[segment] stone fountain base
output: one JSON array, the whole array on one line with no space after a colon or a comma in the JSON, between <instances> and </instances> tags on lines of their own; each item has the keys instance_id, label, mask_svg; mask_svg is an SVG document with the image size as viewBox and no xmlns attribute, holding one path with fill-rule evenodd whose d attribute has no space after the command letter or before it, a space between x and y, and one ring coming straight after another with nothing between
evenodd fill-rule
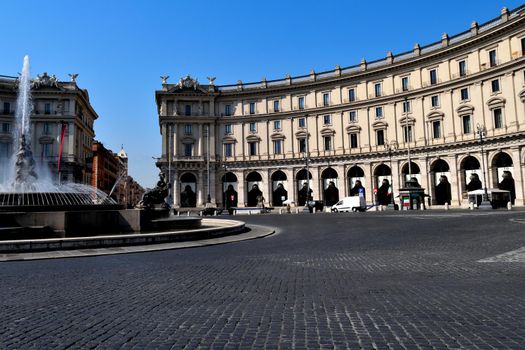
<instances>
[{"instance_id":1,"label":"stone fountain base","mask_svg":"<svg viewBox=\"0 0 525 350\"><path fill-rule=\"evenodd\" d=\"M64 237L96 236L106 234L173 230L188 229L193 229L201 227L201 218L195 217L170 217L168 209L161 211L155 211L135 209L123 210L96 210L73 211L25 212L0 212L0 240L11 239L22 239Z\"/></svg>"}]
</instances>

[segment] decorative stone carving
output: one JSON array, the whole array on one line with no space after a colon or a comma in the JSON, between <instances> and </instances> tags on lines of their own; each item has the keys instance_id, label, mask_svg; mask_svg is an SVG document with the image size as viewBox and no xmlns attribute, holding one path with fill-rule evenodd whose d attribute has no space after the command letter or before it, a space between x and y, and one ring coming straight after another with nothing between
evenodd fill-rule
<instances>
[{"instance_id":1,"label":"decorative stone carving","mask_svg":"<svg viewBox=\"0 0 525 350\"><path fill-rule=\"evenodd\" d=\"M196 79L192 79L188 74L185 78L181 78L178 84L178 86L180 89L187 88L192 88L195 90L197 90L198 85L198 81Z\"/></svg>"},{"instance_id":2,"label":"decorative stone carving","mask_svg":"<svg viewBox=\"0 0 525 350\"><path fill-rule=\"evenodd\" d=\"M167 82L170 76L166 75L164 76L160 76L161 80L162 80L162 84L167 84Z\"/></svg>"},{"instance_id":3,"label":"decorative stone carving","mask_svg":"<svg viewBox=\"0 0 525 350\"><path fill-rule=\"evenodd\" d=\"M77 78L79 74L75 73L71 73L73 74L68 74L70 78L70 82L75 83L76 83L76 78Z\"/></svg>"},{"instance_id":4,"label":"decorative stone carving","mask_svg":"<svg viewBox=\"0 0 525 350\"><path fill-rule=\"evenodd\" d=\"M31 85L32 88L47 87L54 87L59 88L57 76L53 75L49 76L46 71L42 74L38 75L37 76L33 81Z\"/></svg>"},{"instance_id":5,"label":"decorative stone carving","mask_svg":"<svg viewBox=\"0 0 525 350\"><path fill-rule=\"evenodd\" d=\"M168 205L165 200L169 193L169 186L165 180L165 174L161 172L159 175L159 180L157 183L156 187L152 189L145 192L142 198L138 205L139 208L152 209L159 206L167 209Z\"/></svg>"}]
</instances>

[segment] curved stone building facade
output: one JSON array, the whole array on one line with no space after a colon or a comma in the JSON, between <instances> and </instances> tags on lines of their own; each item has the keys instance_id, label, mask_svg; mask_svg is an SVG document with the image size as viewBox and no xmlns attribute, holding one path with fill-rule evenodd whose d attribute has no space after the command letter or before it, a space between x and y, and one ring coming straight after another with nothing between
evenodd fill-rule
<instances>
[{"instance_id":1,"label":"curved stone building facade","mask_svg":"<svg viewBox=\"0 0 525 350\"><path fill-rule=\"evenodd\" d=\"M426 46L415 45L411 51L396 55L388 52L385 58L344 68L338 66L331 71L281 79L221 86L215 85L213 76L204 85L188 76L175 83L169 83L167 75L156 95L162 139L162 155L157 163L172 184L172 201L175 207L204 206L208 201L222 206L228 198L234 198L237 206L252 206L256 196L264 196L267 205L280 205L284 198L299 203L305 199L300 190L308 177L314 198L330 202L348 195L356 180L361 180L366 190L366 202L375 203L374 191L384 178L391 180L395 195L409 176L416 177L436 205L436 187L441 176L446 176L450 184L452 206L467 206L467 186L474 172L487 188L497 188L505 172L511 172L515 185L516 205L524 205L525 143L525 6L511 11L504 8L497 18L479 26L475 21L467 31L453 36L443 35L440 41ZM305 173L307 159L310 175Z\"/></svg>"}]
</instances>

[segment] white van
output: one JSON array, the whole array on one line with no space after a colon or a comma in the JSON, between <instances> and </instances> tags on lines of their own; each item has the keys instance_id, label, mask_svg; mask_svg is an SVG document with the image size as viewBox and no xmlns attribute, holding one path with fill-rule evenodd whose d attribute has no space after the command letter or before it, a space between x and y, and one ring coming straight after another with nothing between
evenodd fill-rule
<instances>
[{"instance_id":1,"label":"white van","mask_svg":"<svg viewBox=\"0 0 525 350\"><path fill-rule=\"evenodd\" d=\"M347 212L354 211L352 212L362 211L366 211L366 203L364 197L360 196L353 196L349 197L345 197L331 207L331 212Z\"/></svg>"}]
</instances>

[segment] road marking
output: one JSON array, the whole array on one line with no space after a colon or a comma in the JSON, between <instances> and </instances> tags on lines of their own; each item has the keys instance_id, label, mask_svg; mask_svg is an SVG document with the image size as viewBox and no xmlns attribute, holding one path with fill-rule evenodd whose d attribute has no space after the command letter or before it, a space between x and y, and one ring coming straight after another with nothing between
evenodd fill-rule
<instances>
[{"instance_id":1,"label":"road marking","mask_svg":"<svg viewBox=\"0 0 525 350\"><path fill-rule=\"evenodd\" d=\"M487 258L479 260L477 261L482 263L505 262L515 262L524 263L525 261L525 247L523 247L516 250L510 251L502 254Z\"/></svg>"}]
</instances>

